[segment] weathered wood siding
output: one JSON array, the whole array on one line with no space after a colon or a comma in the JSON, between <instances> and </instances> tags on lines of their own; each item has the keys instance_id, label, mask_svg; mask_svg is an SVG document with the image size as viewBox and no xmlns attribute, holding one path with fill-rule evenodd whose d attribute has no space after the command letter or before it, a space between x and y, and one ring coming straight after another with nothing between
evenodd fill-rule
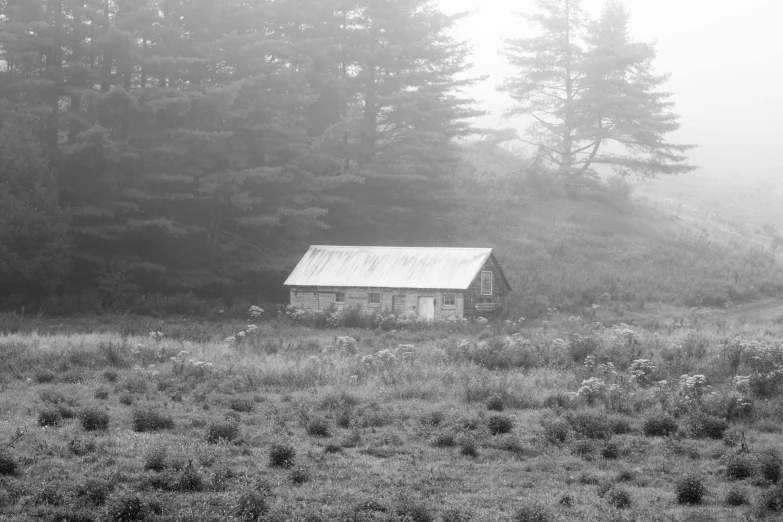
<instances>
[{"instance_id":1,"label":"weathered wood siding","mask_svg":"<svg viewBox=\"0 0 783 522\"><path fill-rule=\"evenodd\" d=\"M497 304L500 309L505 305L505 300L508 290L503 280L499 266L493 256L490 256L482 268L465 293L465 311L467 317L475 315L475 309L477 300L481 299L490 301ZM492 295L482 295L481 290L481 272L491 271L493 275L492 291Z\"/></svg>"},{"instance_id":2,"label":"weathered wood siding","mask_svg":"<svg viewBox=\"0 0 783 522\"><path fill-rule=\"evenodd\" d=\"M419 297L430 296L435 297L435 321L442 321L452 316L463 317L465 300L462 292L424 289L396 289L384 288L380 289L360 288L330 288L290 287L290 303L309 309L326 309L333 305L338 308L351 307L358 307L369 313L376 312L393 312L398 313L417 310ZM456 304L452 307L444 307L444 296L447 293L456 295ZM377 292L381 294L381 304L369 304L369 292ZM345 292L345 303L334 303L336 292ZM394 301L392 296L401 296L397 309L393 308Z\"/></svg>"}]
</instances>

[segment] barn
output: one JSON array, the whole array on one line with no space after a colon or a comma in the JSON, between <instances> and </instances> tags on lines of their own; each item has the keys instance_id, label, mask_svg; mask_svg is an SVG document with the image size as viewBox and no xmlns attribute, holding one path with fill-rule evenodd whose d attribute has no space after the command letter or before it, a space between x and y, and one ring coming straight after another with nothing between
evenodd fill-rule
<instances>
[{"instance_id":1,"label":"barn","mask_svg":"<svg viewBox=\"0 0 783 522\"><path fill-rule=\"evenodd\" d=\"M486 248L325 246L311 246L285 282L290 291L290 304L308 309L317 309L358 307L367 312L415 313L423 320L445 320L453 316L458 318L490 315L502 310L511 287L492 249Z\"/></svg>"}]
</instances>

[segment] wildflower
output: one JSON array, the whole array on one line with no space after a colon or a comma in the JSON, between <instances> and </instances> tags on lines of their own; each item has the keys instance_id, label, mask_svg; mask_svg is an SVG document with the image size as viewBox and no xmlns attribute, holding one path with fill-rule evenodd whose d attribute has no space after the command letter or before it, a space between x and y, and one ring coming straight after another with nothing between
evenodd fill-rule
<instances>
[{"instance_id":1,"label":"wildflower","mask_svg":"<svg viewBox=\"0 0 783 522\"><path fill-rule=\"evenodd\" d=\"M263 309L255 305L254 305L249 308L248 313L249 317L260 317L263 315L264 311Z\"/></svg>"},{"instance_id":2,"label":"wildflower","mask_svg":"<svg viewBox=\"0 0 783 522\"><path fill-rule=\"evenodd\" d=\"M477 323L484 324L488 322L487 318L481 316L476 319L476 321Z\"/></svg>"}]
</instances>

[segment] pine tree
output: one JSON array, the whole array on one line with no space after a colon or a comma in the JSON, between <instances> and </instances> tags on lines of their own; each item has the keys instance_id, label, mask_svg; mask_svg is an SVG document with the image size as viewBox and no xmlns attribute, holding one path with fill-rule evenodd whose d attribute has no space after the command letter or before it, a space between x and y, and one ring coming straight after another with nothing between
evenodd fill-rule
<instances>
[{"instance_id":1,"label":"pine tree","mask_svg":"<svg viewBox=\"0 0 783 522\"><path fill-rule=\"evenodd\" d=\"M6 120L0 127L0 294L7 295L13 292L50 290L58 284L67 271L70 259L67 222L64 212L59 208L54 178L42 147L23 123Z\"/></svg>"},{"instance_id":2,"label":"pine tree","mask_svg":"<svg viewBox=\"0 0 783 522\"><path fill-rule=\"evenodd\" d=\"M537 12L526 17L540 32L537 36L506 41L506 56L519 75L506 79L500 89L510 95L516 102L506 115L523 115L533 119L524 141L537 147L542 156L554 164L559 177L571 183L595 172L593 167L600 164L609 165L623 172L649 176L693 171L684 153L693 146L670 144L663 136L679 128L678 117L670 112L669 94L659 91L667 76L654 74L652 63L655 56L653 45L631 42L627 28L628 14L619 2L611 2L605 6L598 21L590 23L581 8L579 0L536 0Z\"/></svg>"}]
</instances>

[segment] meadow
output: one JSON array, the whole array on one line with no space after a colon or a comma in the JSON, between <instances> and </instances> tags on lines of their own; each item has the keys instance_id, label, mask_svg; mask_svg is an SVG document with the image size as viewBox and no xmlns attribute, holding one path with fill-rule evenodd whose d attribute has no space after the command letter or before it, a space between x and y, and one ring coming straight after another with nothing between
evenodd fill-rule
<instances>
[{"instance_id":1,"label":"meadow","mask_svg":"<svg viewBox=\"0 0 783 522\"><path fill-rule=\"evenodd\" d=\"M88 520L437 521L707 521L774 520L783 516L783 303L771 300L760 306L705 310L660 306L639 311L601 302L573 316L551 308L539 318L427 325L382 323L373 328L350 328L341 323L317 327L312 318L252 310L246 318L217 320L131 316L46 318L1 314L0 325L0 517L4 520Z\"/></svg>"}]
</instances>

